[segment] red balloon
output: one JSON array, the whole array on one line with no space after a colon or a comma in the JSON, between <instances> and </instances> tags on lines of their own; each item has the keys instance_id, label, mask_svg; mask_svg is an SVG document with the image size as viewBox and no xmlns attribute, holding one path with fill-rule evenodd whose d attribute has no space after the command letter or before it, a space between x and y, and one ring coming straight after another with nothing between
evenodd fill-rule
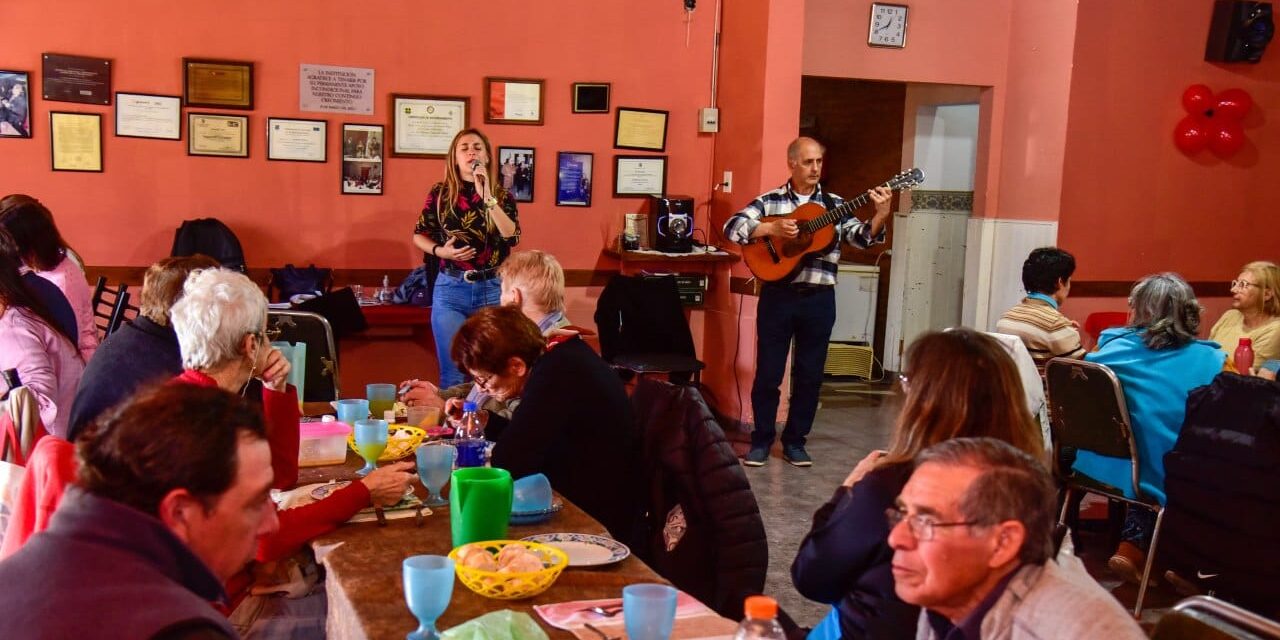
<instances>
[{"instance_id":1,"label":"red balloon","mask_svg":"<svg viewBox=\"0 0 1280 640\"><path fill-rule=\"evenodd\" d=\"M1189 115L1183 118L1176 126L1174 132L1174 143L1179 150L1188 155L1192 155L1201 151L1210 143L1210 137L1208 123L1196 116Z\"/></svg>"},{"instance_id":2,"label":"red balloon","mask_svg":"<svg viewBox=\"0 0 1280 640\"><path fill-rule=\"evenodd\" d=\"M1243 119L1252 107L1252 100L1249 94L1242 89L1234 88L1224 91L1218 95L1214 109L1215 117L1221 117L1237 121Z\"/></svg>"},{"instance_id":3,"label":"red balloon","mask_svg":"<svg viewBox=\"0 0 1280 640\"><path fill-rule=\"evenodd\" d=\"M1232 121L1222 121L1217 124L1216 130L1211 132L1209 138L1209 145L1213 153L1223 158L1230 157L1240 150L1246 141L1244 131L1238 122Z\"/></svg>"},{"instance_id":4,"label":"red balloon","mask_svg":"<svg viewBox=\"0 0 1280 640\"><path fill-rule=\"evenodd\" d=\"M1215 106L1213 93L1210 88L1202 84L1196 84L1188 87L1184 92L1182 96L1182 103L1187 112L1193 115L1203 115Z\"/></svg>"}]
</instances>

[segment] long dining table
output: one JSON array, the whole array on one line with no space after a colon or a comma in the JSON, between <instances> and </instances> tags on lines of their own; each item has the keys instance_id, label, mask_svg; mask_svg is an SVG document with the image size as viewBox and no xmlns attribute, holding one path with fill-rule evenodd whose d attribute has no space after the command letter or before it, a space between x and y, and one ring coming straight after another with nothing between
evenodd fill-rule
<instances>
[{"instance_id":1,"label":"long dining table","mask_svg":"<svg viewBox=\"0 0 1280 640\"><path fill-rule=\"evenodd\" d=\"M415 517L388 519L384 527L375 522L348 523L312 541L312 547L326 570L327 612L327 634L330 639L371 640L378 639L401 640L418 625L407 607L402 586L402 560L409 556L422 554L447 555L452 548L449 507L433 509L419 525ZM620 598L623 587L636 583L669 583L633 554L616 564L593 568L567 567L547 591L526 600L497 600L478 595L455 579L451 603L437 624L441 631L492 611L504 609L528 613L553 638L574 638L573 633L547 625L532 608L536 605L585 600ZM517 539L536 534L563 532L609 535L602 524L560 495L565 507L545 523L509 527L508 538ZM363 461L349 450L345 464L300 469L299 485L354 478ZM699 620L695 628L673 635L685 637L720 637L732 633L737 623L718 617ZM611 635L620 636L621 617L601 621L600 626L610 629ZM415 480L415 490L422 496L422 485Z\"/></svg>"}]
</instances>

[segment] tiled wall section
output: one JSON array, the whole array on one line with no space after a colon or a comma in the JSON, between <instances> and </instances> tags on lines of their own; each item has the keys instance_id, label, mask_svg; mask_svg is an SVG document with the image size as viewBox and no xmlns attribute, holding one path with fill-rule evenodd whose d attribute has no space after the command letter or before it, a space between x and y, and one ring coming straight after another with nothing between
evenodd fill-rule
<instances>
[{"instance_id":1,"label":"tiled wall section","mask_svg":"<svg viewBox=\"0 0 1280 640\"><path fill-rule=\"evenodd\" d=\"M1021 279L1021 266L1031 249L1056 244L1058 226L1057 222L979 218L969 218L967 229L967 253L965 263L963 325L990 332L1003 311L1020 301L1024 295Z\"/></svg>"}]
</instances>

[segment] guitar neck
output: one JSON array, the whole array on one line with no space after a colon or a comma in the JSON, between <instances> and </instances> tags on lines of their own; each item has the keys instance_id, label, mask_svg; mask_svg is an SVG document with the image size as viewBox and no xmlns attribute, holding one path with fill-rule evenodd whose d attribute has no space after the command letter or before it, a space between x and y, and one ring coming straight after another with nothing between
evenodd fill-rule
<instances>
[{"instance_id":1,"label":"guitar neck","mask_svg":"<svg viewBox=\"0 0 1280 640\"><path fill-rule=\"evenodd\" d=\"M801 226L805 231L811 233L817 230L840 221L852 215L853 211L862 207L870 201L869 193L863 192L857 196L847 200L822 215L805 222ZM887 182L877 186L882 186L892 188L890 184Z\"/></svg>"}]
</instances>

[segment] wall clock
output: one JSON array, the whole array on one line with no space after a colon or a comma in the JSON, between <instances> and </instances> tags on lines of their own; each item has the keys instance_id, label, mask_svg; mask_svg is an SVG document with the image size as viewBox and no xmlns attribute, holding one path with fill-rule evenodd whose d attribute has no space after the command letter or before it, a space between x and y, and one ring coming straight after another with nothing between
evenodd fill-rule
<instances>
[{"instance_id":1,"label":"wall clock","mask_svg":"<svg viewBox=\"0 0 1280 640\"><path fill-rule=\"evenodd\" d=\"M872 3L868 40L869 46L901 48L905 47L905 37L908 7L904 5L881 3Z\"/></svg>"}]
</instances>

